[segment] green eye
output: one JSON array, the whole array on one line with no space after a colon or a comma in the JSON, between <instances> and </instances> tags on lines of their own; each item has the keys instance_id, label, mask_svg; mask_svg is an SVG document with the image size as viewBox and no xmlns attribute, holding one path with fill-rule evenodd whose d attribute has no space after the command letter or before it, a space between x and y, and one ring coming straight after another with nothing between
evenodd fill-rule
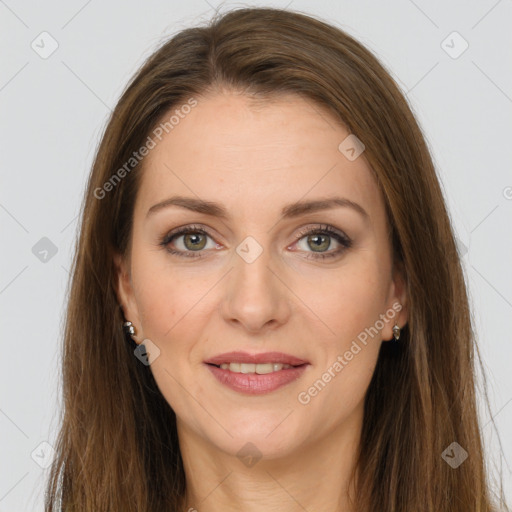
<instances>
[{"instance_id":1,"label":"green eye","mask_svg":"<svg viewBox=\"0 0 512 512\"><path fill-rule=\"evenodd\" d=\"M316 234L314 235L309 235L307 238L307 244L313 244L309 246L313 248L313 251L317 251L321 252L328 249L330 245L330 237L326 235L322 234Z\"/></svg>"},{"instance_id":2,"label":"green eye","mask_svg":"<svg viewBox=\"0 0 512 512\"><path fill-rule=\"evenodd\" d=\"M183 242L185 246L188 250L200 250L204 248L206 244L206 234L193 232L194 233L188 233L183 235ZM201 241L201 236L203 238Z\"/></svg>"},{"instance_id":3,"label":"green eye","mask_svg":"<svg viewBox=\"0 0 512 512\"><path fill-rule=\"evenodd\" d=\"M306 243L300 250L309 254L305 258L312 259L323 259L337 256L352 246L352 241L342 232L329 225L320 225L322 226L309 227L301 231L296 238L298 245L304 238ZM218 247L210 234L204 229L199 226L192 225L180 228L167 234L160 243L171 254L180 257L188 257L193 258L202 257L205 249ZM337 243L340 247L332 251L327 252L333 240ZM211 246L207 247L209 238L211 241ZM176 242L181 247L176 248Z\"/></svg>"},{"instance_id":4,"label":"green eye","mask_svg":"<svg viewBox=\"0 0 512 512\"><path fill-rule=\"evenodd\" d=\"M352 246L352 242L348 237L331 226L327 225L324 225L320 227L307 228L301 231L297 236L298 244L304 237L306 240L306 247L312 249L311 251L304 250L307 252L312 252L305 258L314 259L323 259L333 257L340 255L343 251ZM329 248L333 239L342 247L331 252L326 252Z\"/></svg>"},{"instance_id":5,"label":"green eye","mask_svg":"<svg viewBox=\"0 0 512 512\"><path fill-rule=\"evenodd\" d=\"M203 249L205 249L208 239L210 236L204 229L194 226L186 226L166 235L161 243L171 254L183 257L200 257ZM172 243L181 238L183 239L182 243L183 247L177 250L170 247ZM216 243L213 243L213 247L215 247Z\"/></svg>"}]
</instances>

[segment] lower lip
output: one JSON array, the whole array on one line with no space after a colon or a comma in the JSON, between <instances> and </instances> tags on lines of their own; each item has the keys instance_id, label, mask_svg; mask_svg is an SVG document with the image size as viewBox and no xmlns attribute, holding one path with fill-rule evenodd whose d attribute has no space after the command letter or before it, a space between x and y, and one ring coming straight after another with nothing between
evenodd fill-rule
<instances>
[{"instance_id":1,"label":"lower lip","mask_svg":"<svg viewBox=\"0 0 512 512\"><path fill-rule=\"evenodd\" d=\"M303 365L266 374L249 374L237 373L222 369L207 363L208 368L217 379L223 384L235 391L250 394L263 394L271 392L299 378L305 370L308 364Z\"/></svg>"}]
</instances>

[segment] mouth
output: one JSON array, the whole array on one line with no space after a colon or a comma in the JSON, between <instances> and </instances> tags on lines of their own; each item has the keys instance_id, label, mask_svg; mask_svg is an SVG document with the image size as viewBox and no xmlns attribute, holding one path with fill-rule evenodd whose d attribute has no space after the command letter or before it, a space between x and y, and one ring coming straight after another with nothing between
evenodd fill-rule
<instances>
[{"instance_id":1,"label":"mouth","mask_svg":"<svg viewBox=\"0 0 512 512\"><path fill-rule=\"evenodd\" d=\"M305 360L292 355L280 352L251 353L240 351L236 351L217 355L204 362L222 369L227 369L233 372L240 373L254 373L263 374L299 366L310 363Z\"/></svg>"},{"instance_id":2,"label":"mouth","mask_svg":"<svg viewBox=\"0 0 512 512\"><path fill-rule=\"evenodd\" d=\"M282 353L272 352L257 354L251 354L244 352L231 352L213 357L204 362L212 374L219 382L235 391L248 394L261 394L273 391L299 378L310 363L297 357Z\"/></svg>"}]
</instances>

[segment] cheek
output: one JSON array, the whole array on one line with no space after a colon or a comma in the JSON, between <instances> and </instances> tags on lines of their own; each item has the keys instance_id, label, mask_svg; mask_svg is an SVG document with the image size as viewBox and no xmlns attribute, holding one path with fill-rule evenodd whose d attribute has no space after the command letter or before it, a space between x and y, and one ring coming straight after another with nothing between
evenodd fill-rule
<instances>
[{"instance_id":1,"label":"cheek","mask_svg":"<svg viewBox=\"0 0 512 512\"><path fill-rule=\"evenodd\" d=\"M167 263L161 256L147 255L141 254L138 258L134 258L132 273L136 300L140 318L144 331L144 336L158 343L165 345L181 331L191 328L192 320L201 314L202 307L207 303L205 295L213 283L196 275L192 272L174 267Z\"/></svg>"},{"instance_id":2,"label":"cheek","mask_svg":"<svg viewBox=\"0 0 512 512\"><path fill-rule=\"evenodd\" d=\"M297 397L298 407L311 416L323 418L323 429L329 430L346 421L356 410L361 411L363 401L375 368L381 344L380 330L374 327L381 312L382 301L376 300L372 287L363 286L364 282L346 279L342 282L330 284L338 287L328 295L334 300L325 301L324 307L320 309L322 319L335 334L323 329L327 334L314 338L317 346L318 363ZM331 411L327 416L324 411Z\"/></svg>"},{"instance_id":3,"label":"cheek","mask_svg":"<svg viewBox=\"0 0 512 512\"><path fill-rule=\"evenodd\" d=\"M159 389L172 408L193 423L196 419L188 414L190 397L182 392L183 386L187 387L194 370L190 364L197 342L202 339L204 310L206 299L201 301L208 289L207 283L201 284L200 280L169 268L161 269L157 272L148 265L138 267L139 271L133 273L136 298L145 338L150 340L159 348L159 355L151 364L150 368Z\"/></svg>"},{"instance_id":4,"label":"cheek","mask_svg":"<svg viewBox=\"0 0 512 512\"><path fill-rule=\"evenodd\" d=\"M364 338L364 333L370 330L374 334L374 338L379 338L371 328L375 326L380 314L384 312L386 295L385 290L386 282L381 278L382 272L377 260L369 258L365 259L358 256L337 269L327 272L321 268L311 269L298 278L294 286L298 296L303 299L305 305L304 310L310 320L310 324L320 326L318 333L331 354L333 349L342 350L361 334L360 338Z\"/></svg>"},{"instance_id":5,"label":"cheek","mask_svg":"<svg viewBox=\"0 0 512 512\"><path fill-rule=\"evenodd\" d=\"M342 421L357 407L361 405L375 368L381 344L380 332L383 326L378 322L381 314L385 312L386 282L382 277L384 273L377 259L360 257L356 260L352 260L335 272L326 275L319 271L314 279L306 279L303 286L303 294L308 290L308 298L307 303L329 329L322 329L323 335L316 338L317 343L322 346L320 363L302 391L300 402L303 406L310 409L310 413L321 415L323 411L328 410L333 412L326 421L325 427L330 428Z\"/></svg>"},{"instance_id":6,"label":"cheek","mask_svg":"<svg viewBox=\"0 0 512 512\"><path fill-rule=\"evenodd\" d=\"M138 281L135 292L140 318L144 331L144 336L156 342L161 341L167 331L172 328L172 322L176 315L176 310L179 304L176 297L179 293L179 287L174 291L177 293L169 293L169 288L167 282L167 277L163 276L157 279L154 276L142 274L137 277Z\"/></svg>"}]
</instances>

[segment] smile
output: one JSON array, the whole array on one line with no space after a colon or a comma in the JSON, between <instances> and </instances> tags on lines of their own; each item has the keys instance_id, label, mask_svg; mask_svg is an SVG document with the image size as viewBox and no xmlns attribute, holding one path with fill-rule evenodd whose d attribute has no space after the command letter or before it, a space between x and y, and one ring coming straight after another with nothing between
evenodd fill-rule
<instances>
[{"instance_id":1,"label":"smile","mask_svg":"<svg viewBox=\"0 0 512 512\"><path fill-rule=\"evenodd\" d=\"M258 374L260 375L267 374L287 369L293 368L293 366L288 364L278 363L265 363L261 364L241 363L237 363L234 362L230 363L224 363L219 366L216 366L224 370L229 370L230 372L248 374Z\"/></svg>"},{"instance_id":2,"label":"smile","mask_svg":"<svg viewBox=\"0 0 512 512\"><path fill-rule=\"evenodd\" d=\"M235 392L250 395L259 395L269 393L277 390L293 382L301 377L310 364L306 363L296 366L286 365L282 363L253 364L247 363L243 364L237 363L224 363L220 365L205 364L206 367L219 383ZM230 370L233 365L234 370Z\"/></svg>"}]
</instances>

